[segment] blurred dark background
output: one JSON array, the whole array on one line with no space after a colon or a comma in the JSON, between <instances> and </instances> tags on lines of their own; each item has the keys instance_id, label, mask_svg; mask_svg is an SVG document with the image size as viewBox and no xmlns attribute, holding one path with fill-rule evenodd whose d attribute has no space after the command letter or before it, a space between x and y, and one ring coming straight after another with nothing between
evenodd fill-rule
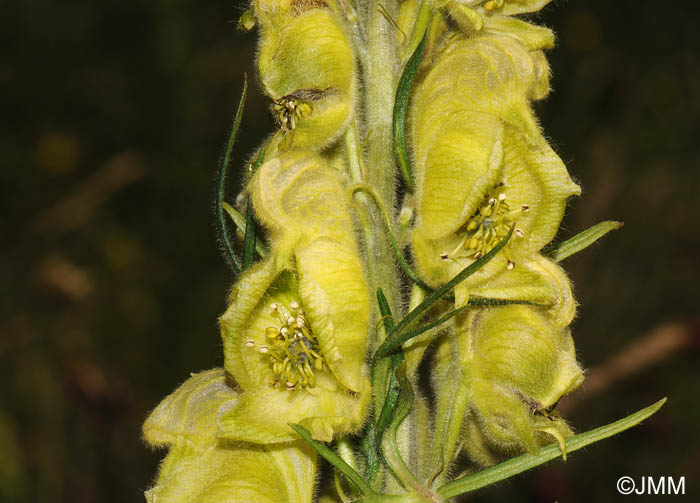
<instances>
[{"instance_id":1,"label":"blurred dark background","mask_svg":"<svg viewBox=\"0 0 700 503\"><path fill-rule=\"evenodd\" d=\"M222 364L216 321L232 279L219 255L211 211L213 180L245 72L254 77L255 35L237 33L235 23L243 9L230 1L160 0L23 0L3 3L0 30L0 320L0 501L73 502L141 502L163 453L150 451L140 440L140 426L149 410L191 373ZM571 0L548 6L536 19L558 31L558 47L550 53L554 92L537 110L551 141L585 191L582 198L571 202L559 240L604 219L624 220L626 226L585 252L566 261L581 306L573 330L580 358L590 370L586 386L562 405L578 431L604 424L668 395L670 401L654 419L629 432L476 495L473 501L589 502L621 500L614 486L619 476L685 476L688 498L700 495L700 389L698 383L700 249L700 63L694 2L624 2ZM237 167L273 126L265 103L253 82L236 151Z\"/></svg>"}]
</instances>

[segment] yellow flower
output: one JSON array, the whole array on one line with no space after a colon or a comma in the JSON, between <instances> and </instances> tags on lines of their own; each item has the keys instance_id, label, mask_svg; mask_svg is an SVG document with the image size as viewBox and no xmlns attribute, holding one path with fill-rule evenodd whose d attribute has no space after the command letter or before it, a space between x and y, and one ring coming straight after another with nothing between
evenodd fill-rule
<instances>
[{"instance_id":1,"label":"yellow flower","mask_svg":"<svg viewBox=\"0 0 700 503\"><path fill-rule=\"evenodd\" d=\"M370 396L369 385L364 366L368 332L369 297L361 261L356 248L351 220L342 185L323 159L313 154L292 151L266 162L251 181L251 194L256 212L271 231L272 247L270 257L244 274L232 291L229 307L220 320L227 369L244 391L237 404L219 418L220 434L225 438L260 443L286 442L297 438L288 422L303 424L318 440L330 441L335 433L354 431L363 424Z\"/></svg>"},{"instance_id":2,"label":"yellow flower","mask_svg":"<svg viewBox=\"0 0 700 503\"><path fill-rule=\"evenodd\" d=\"M538 11L548 4L551 0L455 0L434 0L433 4L438 8L444 9L457 23L462 28L469 31L479 31L488 26L493 19L498 20L510 16Z\"/></svg>"},{"instance_id":3,"label":"yellow flower","mask_svg":"<svg viewBox=\"0 0 700 503\"><path fill-rule=\"evenodd\" d=\"M556 439L563 447L563 438L572 433L565 422L552 412L561 397L577 388L583 380L583 372L577 362L572 338L568 329L554 326L549 319L534 308L526 306L509 306L504 307L470 310L468 315L460 318L456 326L457 335L453 350L456 355L461 381L456 394L447 384L437 388L445 395L438 399L444 403L460 402L459 394L466 394L469 403L465 418L466 433L465 450L474 460L484 464L492 464L500 453L526 450L533 452L541 445ZM455 380L455 375L448 374L447 379Z\"/></svg>"},{"instance_id":4,"label":"yellow flower","mask_svg":"<svg viewBox=\"0 0 700 503\"><path fill-rule=\"evenodd\" d=\"M514 15L538 11L552 1L550 0L472 0L471 4L475 6L477 5L484 9L487 12L497 12L504 15Z\"/></svg>"},{"instance_id":5,"label":"yellow flower","mask_svg":"<svg viewBox=\"0 0 700 503\"><path fill-rule=\"evenodd\" d=\"M162 464L155 485L145 493L149 503L247 503L251 501L275 503L282 501L296 503L311 503L313 494L316 465L316 453L301 441L284 447L241 447L216 438L216 415L219 408L233 406L240 395L230 387L224 369L213 369L193 376L161 403L149 416L144 425L144 438L153 446L169 446L170 450Z\"/></svg>"},{"instance_id":6,"label":"yellow flower","mask_svg":"<svg viewBox=\"0 0 700 503\"><path fill-rule=\"evenodd\" d=\"M528 95L538 84L537 61L517 40L493 36L455 40L434 65L417 91L414 103L413 132L416 164L418 220L413 235L413 248L416 265L429 285L439 285L449 280L465 267L488 252L515 227L514 233L504 252L464 283L462 289L481 285L496 274L529 259L555 236L564 212L567 197L580 193L580 188L571 180L563 163L542 137L530 107Z\"/></svg>"},{"instance_id":7,"label":"yellow flower","mask_svg":"<svg viewBox=\"0 0 700 503\"><path fill-rule=\"evenodd\" d=\"M321 149L333 142L341 133L351 116L356 90L354 54L349 36L323 0L282 1L258 0L255 4L255 10L262 29L257 60L262 85L265 92L273 101L272 109L280 125L282 132L289 138L284 147Z\"/></svg>"}]
</instances>

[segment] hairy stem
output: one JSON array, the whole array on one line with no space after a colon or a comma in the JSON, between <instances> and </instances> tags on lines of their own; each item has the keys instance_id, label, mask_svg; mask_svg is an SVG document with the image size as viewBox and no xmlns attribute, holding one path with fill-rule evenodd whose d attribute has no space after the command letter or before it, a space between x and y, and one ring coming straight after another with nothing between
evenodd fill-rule
<instances>
[{"instance_id":1,"label":"hairy stem","mask_svg":"<svg viewBox=\"0 0 700 503\"><path fill-rule=\"evenodd\" d=\"M395 88L398 75L397 51L394 33L395 28L384 17L377 1L369 1L366 10L368 60L364 77L364 112L367 126L365 132L369 137L367 148L367 183L377 191L387 208L394 208L395 168L393 149L392 116ZM389 303L394 310L398 299L397 285L395 279L397 275L390 240L383 231L382 215L375 209L367 207L367 211L371 218L373 230L372 236L368 236L366 253L370 277L373 284L369 285L373 292L378 286L383 289ZM394 1L381 2L386 12L393 16L396 11L396 5Z\"/></svg>"}]
</instances>

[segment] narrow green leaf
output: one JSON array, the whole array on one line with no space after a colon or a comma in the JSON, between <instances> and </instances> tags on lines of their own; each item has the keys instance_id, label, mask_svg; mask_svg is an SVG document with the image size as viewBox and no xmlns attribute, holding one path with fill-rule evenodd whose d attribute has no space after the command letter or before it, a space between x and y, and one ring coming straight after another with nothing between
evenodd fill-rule
<instances>
[{"instance_id":1,"label":"narrow green leaf","mask_svg":"<svg viewBox=\"0 0 700 503\"><path fill-rule=\"evenodd\" d=\"M394 322L390 307L386 298L381 288L377 288L377 298L380 312L385 328L387 334L393 330L394 326Z\"/></svg>"},{"instance_id":2,"label":"narrow green leaf","mask_svg":"<svg viewBox=\"0 0 700 503\"><path fill-rule=\"evenodd\" d=\"M383 402L376 426L375 433L376 438L374 444L377 446L381 446L383 435L393 419L398 402L400 393L400 389L397 381L394 375L394 371L403 360L404 358L403 352L400 351L393 354L386 369L382 368L382 372L373 372L373 383L375 393L381 392L380 398ZM391 332L394 328L393 316L388 303L381 288L377 288L377 297L380 311L387 334Z\"/></svg>"},{"instance_id":3,"label":"narrow green leaf","mask_svg":"<svg viewBox=\"0 0 700 503\"><path fill-rule=\"evenodd\" d=\"M525 454L478 472L455 480L441 487L437 492L440 497L447 499L476 490L508 478L557 458L562 454L558 444L554 443L541 448L537 454ZM638 424L652 415L660 409L666 401L666 397L652 405L613 423L570 437L566 441L566 451L570 453L579 449L617 434Z\"/></svg>"},{"instance_id":4,"label":"narrow green leaf","mask_svg":"<svg viewBox=\"0 0 700 503\"><path fill-rule=\"evenodd\" d=\"M405 333L400 344L426 332L431 329L437 327L468 308L472 306L466 305L451 311L446 314L437 320L429 323L413 331Z\"/></svg>"},{"instance_id":5,"label":"narrow green leaf","mask_svg":"<svg viewBox=\"0 0 700 503\"><path fill-rule=\"evenodd\" d=\"M411 489L422 496L422 501L438 501L429 489L425 488L423 484L418 481L404 460L398 447L396 439L397 431L401 424L410 412L413 404L414 396L411 384L406 375L406 363L401 363L393 373L392 377L396 380L398 389L400 390L398 402L394 412L393 418L385 436L386 442L381 445L381 451L390 469L405 488Z\"/></svg>"},{"instance_id":6,"label":"narrow green leaf","mask_svg":"<svg viewBox=\"0 0 700 503\"><path fill-rule=\"evenodd\" d=\"M380 446L385 433L395 416L395 414L399 401L401 390L395 377L393 371L390 373L389 384L382 409L378 419L375 431L375 445Z\"/></svg>"},{"instance_id":7,"label":"narrow green leaf","mask_svg":"<svg viewBox=\"0 0 700 503\"><path fill-rule=\"evenodd\" d=\"M404 342L409 339L405 337L406 331L416 322L437 302L448 292L461 282L479 270L485 265L498 253L502 250L513 234L514 226L511 226L509 233L491 250L482 257L465 268L446 284L436 290L403 318L376 351L374 358L380 358L396 350Z\"/></svg>"},{"instance_id":8,"label":"narrow green leaf","mask_svg":"<svg viewBox=\"0 0 700 503\"><path fill-rule=\"evenodd\" d=\"M372 482L377 475L380 463L379 453L378 448L375 442L376 438L374 422L371 418L367 423L366 427L364 431L364 435L360 443L360 449L365 458L366 467L364 471L365 479Z\"/></svg>"},{"instance_id":9,"label":"narrow green leaf","mask_svg":"<svg viewBox=\"0 0 700 503\"><path fill-rule=\"evenodd\" d=\"M223 202L223 208L228 215L234 223L240 232L245 235L246 229L246 220L244 216L229 204L227 202ZM267 253L265 245L258 239L255 246L256 252L260 258L265 258Z\"/></svg>"},{"instance_id":10,"label":"narrow green leaf","mask_svg":"<svg viewBox=\"0 0 700 503\"><path fill-rule=\"evenodd\" d=\"M591 245L611 231L621 228L624 224L623 222L613 221L604 221L593 226L585 230L560 244L553 247L544 253L555 261L559 262L570 256L583 250Z\"/></svg>"},{"instance_id":11,"label":"narrow green leaf","mask_svg":"<svg viewBox=\"0 0 700 503\"><path fill-rule=\"evenodd\" d=\"M406 183L411 191L414 189L415 183L412 171L411 163L406 144L406 113L415 75L422 59L425 49L428 30L429 25L426 25L421 41L409 59L404 68L397 87L393 111L393 123L394 147L398 162Z\"/></svg>"},{"instance_id":12,"label":"narrow green leaf","mask_svg":"<svg viewBox=\"0 0 700 503\"><path fill-rule=\"evenodd\" d=\"M219 168L216 192L215 207L217 229L224 254L227 263L234 273L240 273L242 265L234 251L229 234L227 229L223 206L225 197L226 177L230 165L233 147L241 121L248 88L247 75L244 75L244 83L243 88L238 106L236 110L232 127L227 143L224 158Z\"/></svg>"},{"instance_id":13,"label":"narrow green leaf","mask_svg":"<svg viewBox=\"0 0 700 503\"><path fill-rule=\"evenodd\" d=\"M256 223L254 217L254 211L252 206L252 202L249 197L247 202L246 211L246 222L244 240L243 261L241 269L245 271L253 264L255 255L256 235L257 234Z\"/></svg>"},{"instance_id":14,"label":"narrow green leaf","mask_svg":"<svg viewBox=\"0 0 700 503\"><path fill-rule=\"evenodd\" d=\"M334 452L324 444L313 439L309 431L301 425L293 423L288 423L289 426L296 431L298 435L312 447L316 452L353 482L364 495L375 495L377 494L365 480L348 464Z\"/></svg>"},{"instance_id":15,"label":"narrow green leaf","mask_svg":"<svg viewBox=\"0 0 700 503\"><path fill-rule=\"evenodd\" d=\"M508 299L494 298L474 296L470 296L468 303L469 306L474 306L478 307L483 306L494 306L517 305L529 305L543 307L547 307L549 304L533 301L514 299Z\"/></svg>"},{"instance_id":16,"label":"narrow green leaf","mask_svg":"<svg viewBox=\"0 0 700 503\"><path fill-rule=\"evenodd\" d=\"M413 404L414 396L411 385L406 375L405 365L399 365L394 372L394 376L397 381L397 386L400 390L400 397L391 423L388 430L391 442L396 446L396 434L399 427L410 411Z\"/></svg>"},{"instance_id":17,"label":"narrow green leaf","mask_svg":"<svg viewBox=\"0 0 700 503\"><path fill-rule=\"evenodd\" d=\"M255 219L254 218L254 212L251 200L249 196L246 211L246 222L244 240L244 248L242 268L244 272L246 270L254 263L257 232ZM262 163L264 158L264 148L260 150L252 168L252 174L254 174Z\"/></svg>"}]
</instances>

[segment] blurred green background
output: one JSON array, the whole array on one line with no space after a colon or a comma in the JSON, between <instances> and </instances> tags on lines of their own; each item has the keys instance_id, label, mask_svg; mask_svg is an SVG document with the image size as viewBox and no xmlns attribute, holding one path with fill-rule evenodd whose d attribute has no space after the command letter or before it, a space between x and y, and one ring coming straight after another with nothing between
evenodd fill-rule
<instances>
[{"instance_id":1,"label":"blurred green background","mask_svg":"<svg viewBox=\"0 0 700 503\"><path fill-rule=\"evenodd\" d=\"M234 26L243 9L230 1L160 0L17 0L3 3L0 27L0 266L2 297L0 308L0 501L73 502L140 502L163 453L150 451L140 439L140 426L148 411L192 372L223 364L216 322L232 279L219 255L211 211L214 175L246 71L254 77L255 34L239 34ZM619 476L685 476L687 497L699 499L700 391L697 371L699 342L700 222L700 60L694 2L612 2L608 0L556 1L535 18L558 31L559 45L550 53L554 92L538 109L549 139L584 189L583 197L570 203L560 240L604 219L624 220L625 228L567 262L581 307L573 328L580 360L591 370L583 390L563 404L573 425L580 431L611 421L668 395L670 401L653 420L618 437L478 494L471 501L577 502L622 500L614 488ZM274 127L265 102L253 82L236 152L239 167L261 138Z\"/></svg>"}]
</instances>

